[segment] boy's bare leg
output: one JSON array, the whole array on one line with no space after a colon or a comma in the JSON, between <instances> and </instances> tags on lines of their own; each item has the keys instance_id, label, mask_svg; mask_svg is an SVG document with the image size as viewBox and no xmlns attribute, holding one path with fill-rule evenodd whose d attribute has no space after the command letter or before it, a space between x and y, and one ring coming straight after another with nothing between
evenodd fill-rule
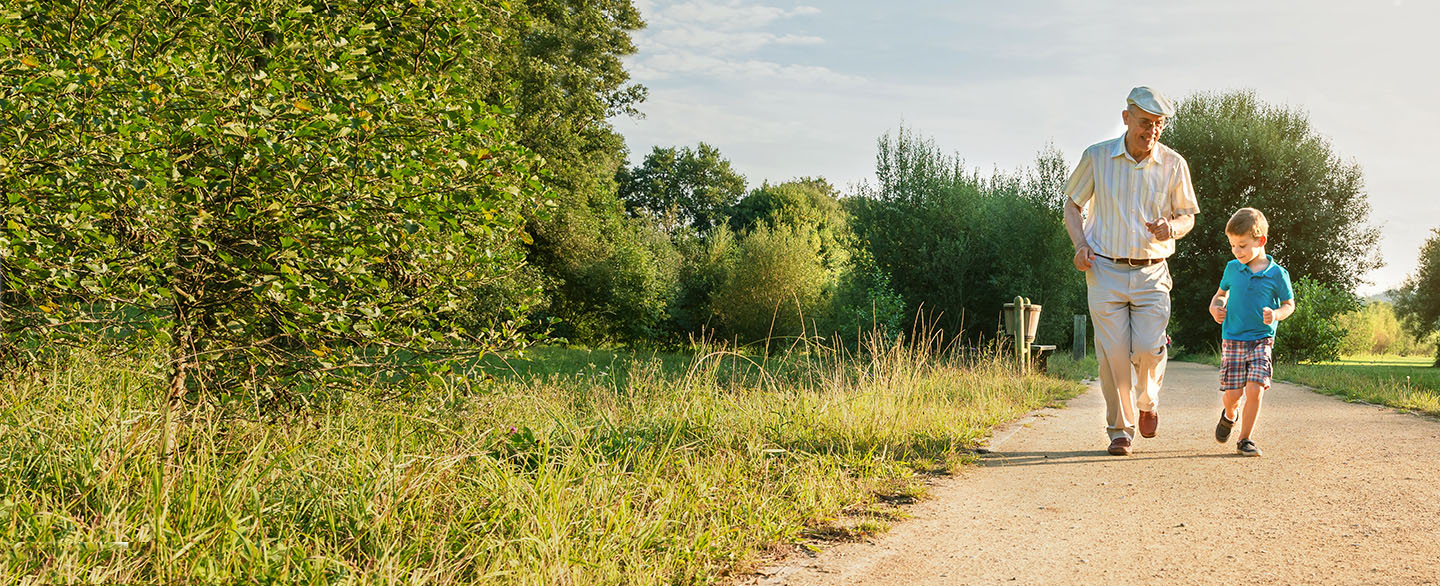
<instances>
[{"instance_id":1,"label":"boy's bare leg","mask_svg":"<svg viewBox=\"0 0 1440 586\"><path fill-rule=\"evenodd\" d=\"M1244 390L1245 400L1242 416L1241 432L1239 436L1240 440L1249 439L1261 407L1264 389L1258 382L1248 381Z\"/></svg>"},{"instance_id":2,"label":"boy's bare leg","mask_svg":"<svg viewBox=\"0 0 1440 586\"><path fill-rule=\"evenodd\" d=\"M1237 408L1239 403L1245 392L1243 388L1225 389L1222 394L1222 405L1224 409L1225 418L1233 422L1237 420L1239 415Z\"/></svg>"}]
</instances>

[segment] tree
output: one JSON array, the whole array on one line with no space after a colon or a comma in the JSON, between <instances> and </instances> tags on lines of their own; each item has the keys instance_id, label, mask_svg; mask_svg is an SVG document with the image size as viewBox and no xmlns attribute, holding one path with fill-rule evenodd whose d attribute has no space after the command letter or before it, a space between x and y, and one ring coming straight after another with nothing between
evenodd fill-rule
<instances>
[{"instance_id":1,"label":"tree","mask_svg":"<svg viewBox=\"0 0 1440 586\"><path fill-rule=\"evenodd\" d=\"M729 328L728 333L744 332L749 336L754 324L735 327L739 313L734 308L740 296L728 290L727 279L734 282L737 274L767 279L777 286L782 279L738 264L742 255L755 256L759 241L770 241L769 248L785 248L782 244L800 242L793 234L804 234L814 238L818 247L794 246L786 248L789 259L782 263L804 273L817 263L824 271L813 279L822 286L817 299L833 297L840 274L851 274L847 214L838 201L833 187L822 178L805 178L772 185L767 183L753 190L727 211L726 221L703 236L692 230L679 230L672 236L684 257L677 292L670 305L671 331L678 340L702 333L702 329ZM837 314L831 309L818 306L819 301L807 301L808 305L802 308L809 326L823 330L836 326L824 317ZM782 304L787 313L779 325L786 335L799 334L794 302ZM855 286L846 299L859 304L858 298L869 292L866 281ZM767 326L775 307L756 309ZM765 291L752 291L746 294L760 300ZM762 227L767 233L751 239ZM755 301L750 306L757 308L765 302ZM874 277L869 273L851 280ZM818 258L806 258L807 251ZM720 320L722 310L729 310ZM869 311L868 299L864 308Z\"/></svg>"},{"instance_id":2,"label":"tree","mask_svg":"<svg viewBox=\"0 0 1440 586\"><path fill-rule=\"evenodd\" d=\"M726 220L730 209L745 191L745 178L733 170L729 161L723 158L716 148L702 142L695 148L655 147L639 167L618 172L619 196L632 214L655 217L666 231L673 232L683 227L691 227L703 235Z\"/></svg>"},{"instance_id":3,"label":"tree","mask_svg":"<svg viewBox=\"0 0 1440 586\"><path fill-rule=\"evenodd\" d=\"M1376 228L1368 225L1369 206L1359 165L1341 160L1327 139L1312 126L1303 110L1264 104L1250 91L1198 95L1182 100L1161 140L1187 158L1201 208L1191 235L1180 242L1170 264L1176 286L1172 292L1172 335L1178 345L1194 348L1214 345L1217 331L1208 317L1207 305L1231 256L1223 229L1231 214L1240 207L1256 207L1266 215L1270 225L1268 252L1294 275L1349 293L1360 283L1361 276L1382 263L1372 252L1380 234Z\"/></svg>"},{"instance_id":4,"label":"tree","mask_svg":"<svg viewBox=\"0 0 1440 586\"><path fill-rule=\"evenodd\" d=\"M840 203L835 188L822 178L807 177L773 185L766 183L752 190L729 210L728 224L735 232L744 233L762 224L774 227L786 226L813 229L820 238L820 253L827 268L838 271L848 260L850 233L848 223L848 215Z\"/></svg>"},{"instance_id":5,"label":"tree","mask_svg":"<svg viewBox=\"0 0 1440 586\"><path fill-rule=\"evenodd\" d=\"M540 316L559 318L552 331L565 339L604 344L654 341L664 335L664 324L669 317L668 304L675 294L681 263L680 255L668 236L649 223L629 218L604 218L606 233L595 233L585 228L573 229L571 243L584 243L588 248L551 259L565 278L545 285L550 297Z\"/></svg>"},{"instance_id":6,"label":"tree","mask_svg":"<svg viewBox=\"0 0 1440 586\"><path fill-rule=\"evenodd\" d=\"M493 34L475 41L495 49L469 65L463 79L489 102L506 105L514 112L514 138L545 160L543 179L555 205L526 212L527 230L534 239L524 247L529 270L476 291L482 298L515 298L514 291L527 292L535 285L543 288L533 307L533 316L554 325L555 334L589 342L632 341L634 333L650 331L673 277L666 263L672 253L657 249L651 229L629 221L616 194L616 172L625 165L626 145L607 120L616 116L635 115L646 89L630 81L622 59L636 51L630 33L645 26L631 0L525 0L518 2L489 1ZM622 299L636 300L637 305L620 305Z\"/></svg>"},{"instance_id":7,"label":"tree","mask_svg":"<svg viewBox=\"0 0 1440 586\"><path fill-rule=\"evenodd\" d=\"M1417 272L1409 276L1396 293L1395 309L1408 329L1418 338L1429 336L1440 330L1440 227L1433 231L1420 250ZM1437 352L1434 366L1440 367L1440 345L1437 345Z\"/></svg>"},{"instance_id":8,"label":"tree","mask_svg":"<svg viewBox=\"0 0 1440 586\"><path fill-rule=\"evenodd\" d=\"M827 294L833 291L834 276L822 266L819 251L819 240L813 229L784 226L772 228L762 225L741 238L735 248L735 257L721 287L714 294L712 308L721 326L720 333L746 343L775 338L795 337L813 331L811 323L828 323L829 316L823 314L829 307Z\"/></svg>"},{"instance_id":9,"label":"tree","mask_svg":"<svg viewBox=\"0 0 1440 586\"><path fill-rule=\"evenodd\" d=\"M317 6L276 0L197 3L130 0L97 5L80 2L26 2L7 10L0 33L0 133L0 187L3 191L7 288L14 290L5 320L6 336L85 344L99 335L162 339L169 350L170 398L224 398L239 388L260 391L260 399L289 400L310 391L432 371L447 361L517 343L520 306L467 325L465 292L506 277L522 265L519 245L526 237L521 209L543 209L543 189L532 172L539 162L512 138L503 110L476 99L461 79L462 65L485 60L470 49L483 46L494 11L481 3L458 1L329 2Z\"/></svg>"},{"instance_id":10,"label":"tree","mask_svg":"<svg viewBox=\"0 0 1440 586\"><path fill-rule=\"evenodd\" d=\"M811 226L834 232L844 224L845 214L838 201L838 192L825 179L806 177L772 185L767 182L752 190L733 206L728 221L734 231L746 231L763 222L774 225Z\"/></svg>"},{"instance_id":11,"label":"tree","mask_svg":"<svg viewBox=\"0 0 1440 586\"><path fill-rule=\"evenodd\" d=\"M622 59L636 52L630 34L645 25L631 0L526 0L519 2L494 2L492 23L498 33L481 40L495 45L496 51L468 69L467 76L489 102L513 107L517 140L549 162L547 182L556 192L556 199L566 208L614 199L614 173L625 163L624 141L607 122L615 116L638 114L636 108L646 97L645 87L631 83Z\"/></svg>"},{"instance_id":12,"label":"tree","mask_svg":"<svg viewBox=\"0 0 1440 586\"><path fill-rule=\"evenodd\" d=\"M1277 362L1321 362L1338 360L1349 333L1341 317L1359 309L1361 304L1351 293L1307 278L1298 278L1293 283L1297 303L1296 311L1277 328L1277 341L1274 351L1274 357Z\"/></svg>"},{"instance_id":13,"label":"tree","mask_svg":"<svg viewBox=\"0 0 1440 586\"><path fill-rule=\"evenodd\" d=\"M877 186L864 186L859 197L846 200L857 242L889 277L889 286L904 298L907 306L907 326L914 326L917 310L949 335L965 333L970 340L994 333L1002 305L1021 294L1044 306L1039 340L1062 342L1070 340L1071 315L1085 312L1083 275L1070 265L1070 244L1063 225L1061 187L1068 169L1054 149L1040 152L1035 169L1026 173L997 174L987 179L966 170L959 158L942 153L933 142L903 127L896 136L881 137L877 157Z\"/></svg>"},{"instance_id":14,"label":"tree","mask_svg":"<svg viewBox=\"0 0 1440 586\"><path fill-rule=\"evenodd\" d=\"M1434 332L1421 332L1420 337L1407 330L1397 314L1393 303L1381 300L1370 300L1360 310L1341 316L1336 323L1347 331L1347 336L1341 350L1342 355L1366 354L1407 356L1421 354L1429 355L1435 349L1425 335Z\"/></svg>"}]
</instances>

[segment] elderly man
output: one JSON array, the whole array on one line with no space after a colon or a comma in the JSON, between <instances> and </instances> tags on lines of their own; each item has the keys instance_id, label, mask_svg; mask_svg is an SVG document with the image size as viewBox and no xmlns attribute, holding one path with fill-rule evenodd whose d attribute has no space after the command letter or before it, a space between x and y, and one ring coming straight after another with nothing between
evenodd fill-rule
<instances>
[{"instance_id":1,"label":"elderly man","mask_svg":"<svg viewBox=\"0 0 1440 586\"><path fill-rule=\"evenodd\" d=\"M1168 118L1174 114L1173 104L1159 92L1144 86L1132 89L1121 117L1127 129L1121 137L1090 146L1083 154L1066 187L1065 224L1075 249L1073 264L1086 275L1089 310L1094 324L1100 379L1105 401L1110 455L1130 455L1136 428L1143 437L1155 437L1158 425L1158 392L1163 381L1167 357L1167 327L1171 311L1170 293L1172 282L1166 258L1175 251L1175 241L1192 230L1199 209L1186 161L1173 150L1157 142Z\"/></svg>"}]
</instances>

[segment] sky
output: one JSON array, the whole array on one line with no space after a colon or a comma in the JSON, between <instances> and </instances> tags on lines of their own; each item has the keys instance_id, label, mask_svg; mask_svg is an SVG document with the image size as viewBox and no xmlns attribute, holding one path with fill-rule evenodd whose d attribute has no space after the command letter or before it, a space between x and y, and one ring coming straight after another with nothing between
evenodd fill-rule
<instances>
[{"instance_id":1,"label":"sky","mask_svg":"<svg viewBox=\"0 0 1440 586\"><path fill-rule=\"evenodd\" d=\"M634 0L648 26L634 35L637 52L625 60L633 81L649 88L641 118L620 117L610 121L626 139L632 167L655 147L714 145L753 186L801 177L824 177L846 194L873 177L877 139L905 125L982 171L1030 167L1039 151L1052 143L1072 165L1086 146L1119 136L1125 97L1133 86L1150 85L1177 101L1194 93L1249 89L1265 102L1304 110L1341 159L1361 165L1371 208L1370 224L1381 228L1380 256L1386 265L1366 275L1359 293L1366 296L1398 286L1416 268L1419 249L1433 228L1440 227L1440 185L1426 180L1440 159L1440 36L1440 2L1408 0L1219 0L1139 3L1096 0L972 1L908 0Z\"/></svg>"}]
</instances>

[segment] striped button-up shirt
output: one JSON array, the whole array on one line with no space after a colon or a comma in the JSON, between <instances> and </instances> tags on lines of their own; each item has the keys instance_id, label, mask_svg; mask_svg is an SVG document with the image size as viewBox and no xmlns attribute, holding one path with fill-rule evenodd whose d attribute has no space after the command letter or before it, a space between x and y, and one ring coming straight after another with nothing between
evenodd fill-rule
<instances>
[{"instance_id":1,"label":"striped button-up shirt","mask_svg":"<svg viewBox=\"0 0 1440 586\"><path fill-rule=\"evenodd\" d=\"M1111 258L1147 259L1169 257L1175 250L1175 240L1157 241L1144 225L1160 217L1171 218L1199 213L1199 209L1187 162L1171 148L1157 142L1150 156L1138 162L1128 153L1122 137L1096 144L1086 149L1067 184L1066 193L1070 200L1087 211L1084 226L1086 240L1096 253Z\"/></svg>"}]
</instances>

